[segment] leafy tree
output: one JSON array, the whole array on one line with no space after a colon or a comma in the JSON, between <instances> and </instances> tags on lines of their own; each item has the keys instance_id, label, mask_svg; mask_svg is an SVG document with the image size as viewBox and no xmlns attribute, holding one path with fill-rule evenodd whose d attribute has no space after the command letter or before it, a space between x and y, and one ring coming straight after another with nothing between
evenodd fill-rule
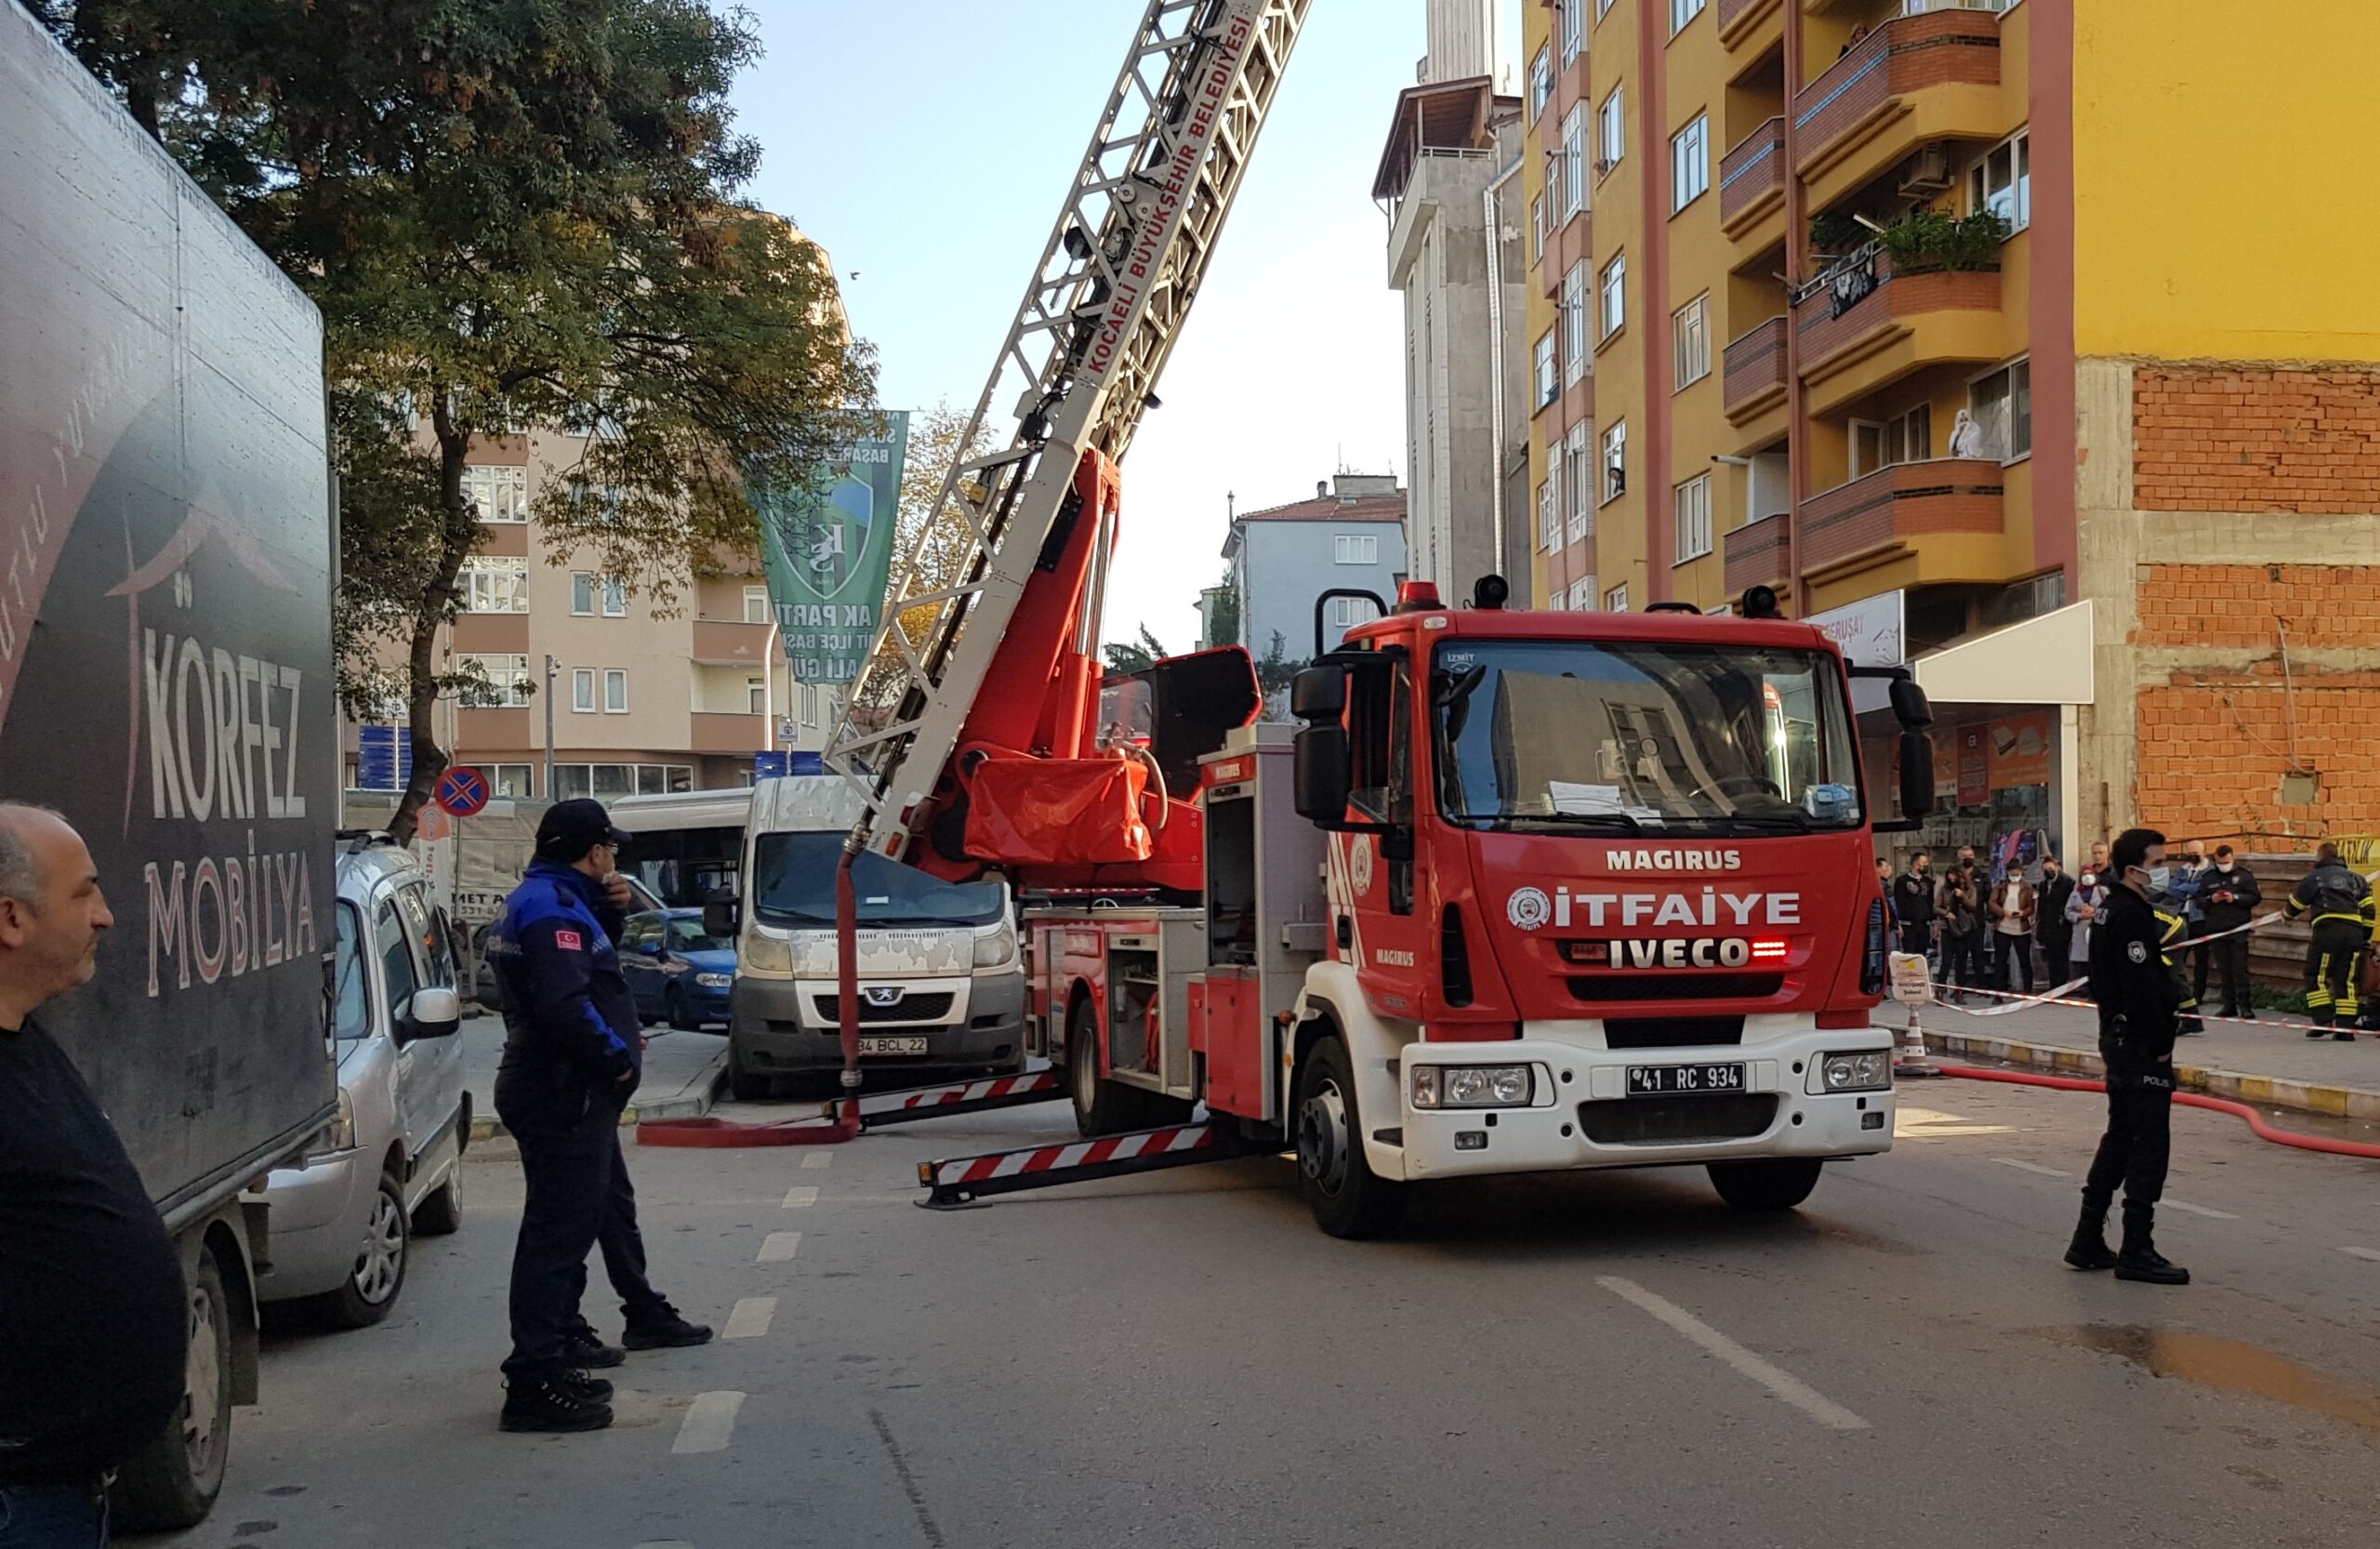
<instances>
[{"instance_id":1,"label":"leafy tree","mask_svg":"<svg viewBox=\"0 0 2380 1549\"><path fill-rule=\"evenodd\" d=\"M485 534L467 490L466 467L489 438L560 429L569 435L531 513L560 549L575 549L667 609L683 586L757 549L758 526L744 482L809 483L832 446L863 430L873 393L873 358L849 337L824 256L787 223L738 196L758 165L758 146L733 131L728 88L760 51L749 18L681 0L31 0L50 26L322 310L342 495L342 574L337 627L342 697L358 713L402 696L412 729L414 773L393 825L403 834L450 759L433 735L438 696L485 691L474 675L440 670L437 635L458 609L457 576Z\"/></svg>"},{"instance_id":2,"label":"leafy tree","mask_svg":"<svg viewBox=\"0 0 2380 1549\"><path fill-rule=\"evenodd\" d=\"M1102 648L1108 670L1113 673L1129 674L1145 671L1171 655L1144 624L1139 627L1137 642L1111 642Z\"/></svg>"},{"instance_id":3,"label":"leafy tree","mask_svg":"<svg viewBox=\"0 0 2380 1549\"><path fill-rule=\"evenodd\" d=\"M1211 645L1221 646L1238 643L1241 627L1242 603L1238 588L1231 571L1227 569L1210 604L1208 635Z\"/></svg>"},{"instance_id":4,"label":"leafy tree","mask_svg":"<svg viewBox=\"0 0 2380 1549\"><path fill-rule=\"evenodd\" d=\"M1290 658L1287 655L1285 636L1276 630L1272 632L1266 654L1255 662L1257 679L1264 698L1262 719L1277 722L1289 720L1287 693L1296 675L1310 664L1306 660Z\"/></svg>"}]
</instances>

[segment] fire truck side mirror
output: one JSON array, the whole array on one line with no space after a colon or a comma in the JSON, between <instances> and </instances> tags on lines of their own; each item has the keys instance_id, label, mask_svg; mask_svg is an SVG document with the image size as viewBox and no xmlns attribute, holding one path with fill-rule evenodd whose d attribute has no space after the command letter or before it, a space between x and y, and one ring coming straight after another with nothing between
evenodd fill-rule
<instances>
[{"instance_id":1,"label":"fire truck side mirror","mask_svg":"<svg viewBox=\"0 0 2380 1549\"><path fill-rule=\"evenodd\" d=\"M1347 671L1342 666L1326 665L1307 668L1295 675L1290 685L1290 709L1295 718L1310 722L1340 721L1344 713L1347 690Z\"/></svg>"},{"instance_id":2,"label":"fire truck side mirror","mask_svg":"<svg viewBox=\"0 0 2380 1549\"><path fill-rule=\"evenodd\" d=\"M1294 806L1300 816L1326 828L1338 828L1345 825L1351 785L1349 741L1345 729L1337 723L1309 725L1297 733L1294 741Z\"/></svg>"},{"instance_id":3,"label":"fire truck side mirror","mask_svg":"<svg viewBox=\"0 0 2380 1549\"><path fill-rule=\"evenodd\" d=\"M1893 679L1890 685L1890 701L1896 719L1904 729L1913 729L1931 725L1933 719L1929 699L1923 689L1913 679L1904 676Z\"/></svg>"},{"instance_id":4,"label":"fire truck side mirror","mask_svg":"<svg viewBox=\"0 0 2380 1549\"><path fill-rule=\"evenodd\" d=\"M1905 820L1922 821L1932 814L1935 790L1935 774L1932 744L1929 738L1919 731L1904 732L1899 740L1898 773L1901 812Z\"/></svg>"}]
</instances>

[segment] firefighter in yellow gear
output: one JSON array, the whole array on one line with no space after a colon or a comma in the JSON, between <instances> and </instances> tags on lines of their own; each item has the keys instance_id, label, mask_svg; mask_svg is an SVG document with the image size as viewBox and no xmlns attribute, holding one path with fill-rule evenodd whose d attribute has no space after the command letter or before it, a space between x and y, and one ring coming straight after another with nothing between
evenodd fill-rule
<instances>
[{"instance_id":1,"label":"firefighter in yellow gear","mask_svg":"<svg viewBox=\"0 0 2380 1549\"><path fill-rule=\"evenodd\" d=\"M2191 981L2175 953L2175 944L2188 940L2189 926L2184 911L2185 906L2168 893L2161 892L2153 895L2150 907L2159 932L2159 945L2164 964L2175 979L2178 999L2176 1033L2181 1037L2204 1033L2204 1026Z\"/></svg>"},{"instance_id":2,"label":"firefighter in yellow gear","mask_svg":"<svg viewBox=\"0 0 2380 1549\"><path fill-rule=\"evenodd\" d=\"M2319 848L2316 866L2293 893L2284 908L2289 920L2310 919L2312 932L2307 965L2307 1000L2314 1023L2306 1036L2352 1041L2362 1010L2360 996L2363 961L2373 944L2374 902L2370 883L2342 862L2337 845L2326 842Z\"/></svg>"}]
</instances>

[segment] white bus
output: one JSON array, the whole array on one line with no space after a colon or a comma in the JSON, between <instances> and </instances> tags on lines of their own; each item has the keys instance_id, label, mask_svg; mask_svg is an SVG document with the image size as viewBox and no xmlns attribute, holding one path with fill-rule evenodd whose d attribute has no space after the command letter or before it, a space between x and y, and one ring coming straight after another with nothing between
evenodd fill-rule
<instances>
[{"instance_id":1,"label":"white bus","mask_svg":"<svg viewBox=\"0 0 2380 1549\"><path fill-rule=\"evenodd\" d=\"M750 788L624 797L608 804L613 822L634 839L622 859L624 867L669 907L700 907L713 889L739 893L745 843L753 794Z\"/></svg>"}]
</instances>

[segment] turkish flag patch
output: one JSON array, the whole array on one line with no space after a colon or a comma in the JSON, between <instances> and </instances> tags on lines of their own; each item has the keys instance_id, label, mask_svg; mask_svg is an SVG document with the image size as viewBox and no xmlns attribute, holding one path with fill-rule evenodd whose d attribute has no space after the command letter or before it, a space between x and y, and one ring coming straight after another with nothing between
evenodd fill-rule
<instances>
[{"instance_id":1,"label":"turkish flag patch","mask_svg":"<svg viewBox=\"0 0 2380 1549\"><path fill-rule=\"evenodd\" d=\"M558 947L574 951L585 950L585 942L581 933L574 930L556 930L555 942Z\"/></svg>"}]
</instances>

